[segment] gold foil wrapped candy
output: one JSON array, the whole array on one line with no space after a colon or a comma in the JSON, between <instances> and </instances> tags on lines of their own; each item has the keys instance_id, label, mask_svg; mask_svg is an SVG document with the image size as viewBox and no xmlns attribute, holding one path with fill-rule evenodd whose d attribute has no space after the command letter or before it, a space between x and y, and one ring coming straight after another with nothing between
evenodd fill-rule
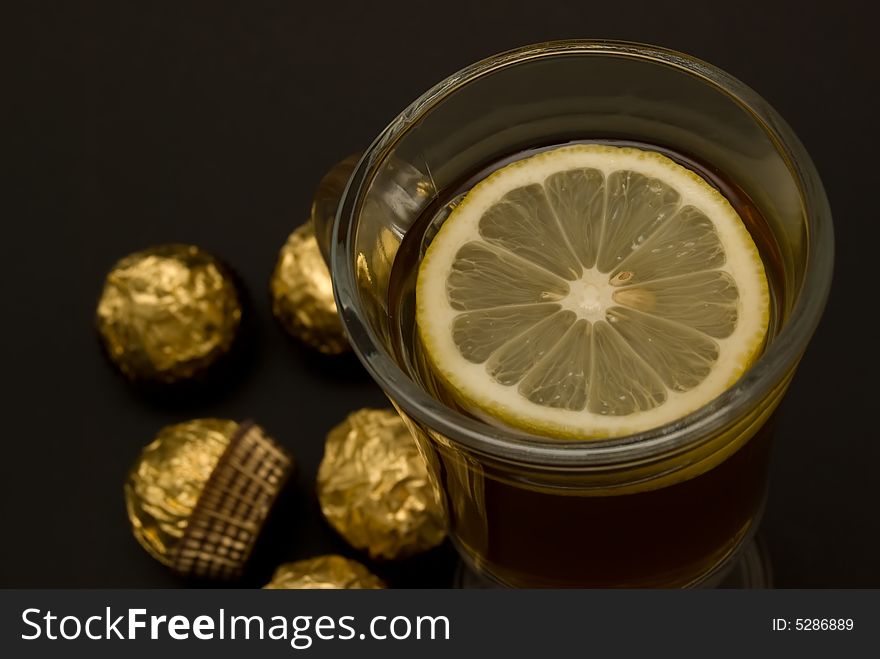
<instances>
[{"instance_id":1,"label":"gold foil wrapped candy","mask_svg":"<svg viewBox=\"0 0 880 659\"><path fill-rule=\"evenodd\" d=\"M283 564L277 568L271 580L264 588L269 589L384 589L385 584L360 563L335 555L326 555L290 563Z\"/></svg>"},{"instance_id":2,"label":"gold foil wrapped candy","mask_svg":"<svg viewBox=\"0 0 880 659\"><path fill-rule=\"evenodd\" d=\"M315 236L313 223L309 221L294 231L281 250L270 283L273 313L288 333L321 352L327 354L338 354L348 350L349 346L335 303L329 271L321 255Z\"/></svg>"},{"instance_id":3,"label":"gold foil wrapped candy","mask_svg":"<svg viewBox=\"0 0 880 659\"><path fill-rule=\"evenodd\" d=\"M191 377L205 370L231 348L239 326L242 312L236 288L229 274L215 257L192 245L170 244L131 254L119 261L107 275L97 310L97 327L108 354L126 376L132 379L172 382Z\"/></svg>"},{"instance_id":4,"label":"gold foil wrapped candy","mask_svg":"<svg viewBox=\"0 0 880 659\"><path fill-rule=\"evenodd\" d=\"M220 419L199 419L163 428L151 444L145 448L131 472L125 485L125 495L128 514L136 540L155 558L181 575L203 578L234 578L240 574L273 503L292 468L292 460L260 427L250 422L239 423Z\"/></svg>"},{"instance_id":5,"label":"gold foil wrapped candy","mask_svg":"<svg viewBox=\"0 0 880 659\"><path fill-rule=\"evenodd\" d=\"M365 550L374 558L399 558L432 548L440 543L446 535L447 521L442 501L416 443L400 416L393 410L362 409L348 416L345 421L332 429L327 437L324 456L319 468L317 479L318 494L322 511L329 523L355 548Z\"/></svg>"}]
</instances>

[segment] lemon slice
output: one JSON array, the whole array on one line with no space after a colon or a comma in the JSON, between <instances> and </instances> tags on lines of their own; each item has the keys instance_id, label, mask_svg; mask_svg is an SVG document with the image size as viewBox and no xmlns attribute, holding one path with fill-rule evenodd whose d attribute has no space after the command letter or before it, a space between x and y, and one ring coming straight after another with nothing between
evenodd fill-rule
<instances>
[{"instance_id":1,"label":"lemon slice","mask_svg":"<svg viewBox=\"0 0 880 659\"><path fill-rule=\"evenodd\" d=\"M600 438L643 431L680 418L714 399L742 375L762 349L769 323L769 289L760 255L743 222L725 198L699 176L655 151L597 145L556 148L506 166L477 184L447 218L427 250L418 272L416 325L428 360L459 401L477 414L487 414L502 423L558 438Z\"/></svg>"}]
</instances>

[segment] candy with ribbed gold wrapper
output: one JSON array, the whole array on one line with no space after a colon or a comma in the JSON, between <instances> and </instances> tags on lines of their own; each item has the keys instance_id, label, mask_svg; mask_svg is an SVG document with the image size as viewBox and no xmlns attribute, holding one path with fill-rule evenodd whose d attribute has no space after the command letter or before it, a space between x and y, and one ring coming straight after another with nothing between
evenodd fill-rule
<instances>
[{"instance_id":1,"label":"candy with ribbed gold wrapper","mask_svg":"<svg viewBox=\"0 0 880 659\"><path fill-rule=\"evenodd\" d=\"M136 540L155 558L183 576L224 579L237 577L244 566L273 504L292 468L292 459L257 424L219 419L197 419L163 428L141 454L125 483L125 495L128 514Z\"/></svg>"},{"instance_id":2,"label":"candy with ribbed gold wrapper","mask_svg":"<svg viewBox=\"0 0 880 659\"><path fill-rule=\"evenodd\" d=\"M96 314L97 327L110 359L131 379L170 383L199 375L230 350L240 325L242 310L238 294L229 272L215 257L193 245L170 244L156 247L132 254L117 262L106 277Z\"/></svg>"},{"instance_id":3,"label":"candy with ribbed gold wrapper","mask_svg":"<svg viewBox=\"0 0 880 659\"><path fill-rule=\"evenodd\" d=\"M447 529L447 520L442 499L414 439L400 416L392 409L364 409L351 414L328 434L323 458L318 471L317 488L322 512L330 524L355 548L367 551L374 558L400 558L435 547L444 539Z\"/></svg>"},{"instance_id":4,"label":"candy with ribbed gold wrapper","mask_svg":"<svg viewBox=\"0 0 880 659\"><path fill-rule=\"evenodd\" d=\"M324 354L338 354L349 350L349 345L335 303L330 275L317 243L312 222L308 221L293 232L281 250L270 283L273 313L288 333Z\"/></svg>"},{"instance_id":5,"label":"candy with ribbed gold wrapper","mask_svg":"<svg viewBox=\"0 0 880 659\"><path fill-rule=\"evenodd\" d=\"M271 580L264 588L269 589L381 589L386 587L383 581L374 575L360 563L337 555L326 555L290 563L283 564L277 568Z\"/></svg>"}]
</instances>

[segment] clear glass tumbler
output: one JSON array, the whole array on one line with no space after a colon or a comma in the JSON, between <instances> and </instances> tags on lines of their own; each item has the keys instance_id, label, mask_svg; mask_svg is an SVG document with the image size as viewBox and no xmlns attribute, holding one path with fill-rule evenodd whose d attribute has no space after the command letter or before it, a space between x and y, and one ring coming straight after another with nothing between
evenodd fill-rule
<instances>
[{"instance_id":1,"label":"clear glass tumbler","mask_svg":"<svg viewBox=\"0 0 880 659\"><path fill-rule=\"evenodd\" d=\"M376 139L353 168L330 231L331 265L337 302L355 352L411 426L447 499L453 541L471 568L502 585L528 587L682 587L703 583L729 562L757 526L764 498L771 419L819 320L831 285L833 233L830 211L819 177L802 145L778 114L756 93L718 68L677 52L639 44L603 41L564 41L536 45L497 55L450 76L413 102ZM487 423L443 402L422 369L411 329L412 301L389 284L402 239L435 200L492 163L539 146L586 139L621 140L651 144L687 155L731 184L760 210L764 223L750 227L764 250L773 290L774 318L768 343L761 357L729 390L698 411L665 426L632 436L592 441L566 441L537 436Z\"/></svg>"}]
</instances>

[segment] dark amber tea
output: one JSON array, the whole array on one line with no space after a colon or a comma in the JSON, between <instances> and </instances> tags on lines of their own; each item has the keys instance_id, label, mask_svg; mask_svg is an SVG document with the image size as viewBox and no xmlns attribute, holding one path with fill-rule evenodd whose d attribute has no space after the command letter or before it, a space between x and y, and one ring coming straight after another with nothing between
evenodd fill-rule
<instances>
[{"instance_id":1,"label":"dark amber tea","mask_svg":"<svg viewBox=\"0 0 880 659\"><path fill-rule=\"evenodd\" d=\"M683 479L657 479L649 485L614 488L602 487L572 495L515 482L455 464L464 459L447 446L440 462L446 491L454 493L450 505L459 541L479 567L503 583L525 586L562 586L574 583L601 586L681 586L702 579L743 541L761 504L769 427L720 464ZM484 167L449 190L441 191L407 232L395 258L388 289L396 356L416 381L443 403L488 422L505 425L508 421L463 401L460 393L453 390L426 354L416 322L416 281L421 261L442 225L473 187L501 168L557 147L544 147L521 152ZM657 146L620 140L576 141L665 155L709 184L729 202L755 242L766 273L772 300L766 333L773 335L781 291L779 251L769 227L746 194L722 174L688 156ZM651 196L644 210L631 200L629 213L664 212ZM536 361L567 348L564 338L538 355ZM528 314L531 309L517 298L511 315ZM497 224L519 221L516 209L509 211ZM589 240L592 236L569 231L568 238ZM695 277L691 269L670 279ZM475 304L470 312L498 306ZM612 196L609 184L597 194ZM629 193L642 182L629 180ZM552 377L544 376L544 387L552 385ZM688 374L675 373L679 380L687 381ZM492 320L503 327L506 317ZM542 433L554 438L552 427ZM686 304L701 304L698 296ZM547 304L541 298L531 308ZM455 497L467 497L471 500L456 502ZM603 376L593 370L594 381ZM673 342L667 349L680 349Z\"/></svg>"}]
</instances>

